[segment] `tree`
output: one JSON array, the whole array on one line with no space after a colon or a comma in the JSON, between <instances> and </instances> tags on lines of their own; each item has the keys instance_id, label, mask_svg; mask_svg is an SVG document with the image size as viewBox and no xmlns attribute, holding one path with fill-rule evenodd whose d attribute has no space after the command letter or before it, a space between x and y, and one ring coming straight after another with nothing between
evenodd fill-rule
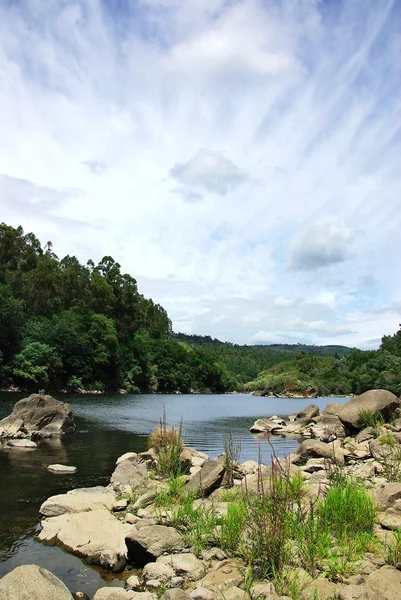
<instances>
[{"instance_id":1,"label":"tree","mask_svg":"<svg viewBox=\"0 0 401 600\"><path fill-rule=\"evenodd\" d=\"M50 383L55 383L62 367L62 362L55 349L49 345L38 342L32 342L25 347L21 352L14 357L12 373L17 380L25 385L37 384L46 386Z\"/></svg>"}]
</instances>

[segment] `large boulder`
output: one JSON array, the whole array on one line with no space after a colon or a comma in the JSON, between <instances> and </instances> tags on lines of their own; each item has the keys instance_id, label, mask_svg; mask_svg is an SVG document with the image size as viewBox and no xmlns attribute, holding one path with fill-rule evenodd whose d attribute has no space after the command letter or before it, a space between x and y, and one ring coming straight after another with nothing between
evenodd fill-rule
<instances>
[{"instance_id":1,"label":"large boulder","mask_svg":"<svg viewBox=\"0 0 401 600\"><path fill-rule=\"evenodd\" d=\"M390 392L382 389L368 391L359 396L355 396L351 400L344 404L338 414L338 416L344 425L353 429L360 428L360 412L367 410L380 412L385 420L390 419L397 409L401 407L401 400L396 396Z\"/></svg>"},{"instance_id":2,"label":"large boulder","mask_svg":"<svg viewBox=\"0 0 401 600\"><path fill-rule=\"evenodd\" d=\"M94 510L89 512L66 514L46 519L42 523L42 531L38 534L38 539L49 544L58 544L73 554L83 558L89 563L117 572L122 571L126 565L126 553L125 536L133 526L124 524L106 510Z\"/></svg>"},{"instance_id":3,"label":"large boulder","mask_svg":"<svg viewBox=\"0 0 401 600\"><path fill-rule=\"evenodd\" d=\"M335 402L332 402L327 405L323 411L323 415L338 415L338 414L341 409L343 405L339 403Z\"/></svg>"},{"instance_id":4,"label":"large boulder","mask_svg":"<svg viewBox=\"0 0 401 600\"><path fill-rule=\"evenodd\" d=\"M180 533L172 527L160 525L149 525L140 529L132 528L126 536L125 541L128 553L128 557L130 561L139 567L141 567L150 562L154 561L165 552L174 549L180 549L184 547L183 539Z\"/></svg>"},{"instance_id":5,"label":"large boulder","mask_svg":"<svg viewBox=\"0 0 401 600\"><path fill-rule=\"evenodd\" d=\"M61 494L49 497L40 507L40 513L46 517L53 517L69 513L77 513L86 512L94 510L105 509L111 510L116 503L116 498L115 493L111 489L100 486L89 488L80 488L71 490L65 494Z\"/></svg>"},{"instance_id":6,"label":"large boulder","mask_svg":"<svg viewBox=\"0 0 401 600\"><path fill-rule=\"evenodd\" d=\"M205 462L197 473L189 481L186 486L187 492L194 492L198 497L202 496L206 496L219 487L223 480L225 470L224 457L219 457L219 458Z\"/></svg>"},{"instance_id":7,"label":"large boulder","mask_svg":"<svg viewBox=\"0 0 401 600\"><path fill-rule=\"evenodd\" d=\"M1 600L48 600L52 599L63 600L73 600L72 595L62 581L46 569L35 565L24 565L15 568L0 580L0 596Z\"/></svg>"},{"instance_id":8,"label":"large boulder","mask_svg":"<svg viewBox=\"0 0 401 600\"><path fill-rule=\"evenodd\" d=\"M16 403L12 412L9 416L0 421L0 437L6 438L27 435L37 437L48 437L73 432L75 428L72 412L70 405L59 401L48 395L33 394L27 398L21 400Z\"/></svg>"},{"instance_id":9,"label":"large boulder","mask_svg":"<svg viewBox=\"0 0 401 600\"><path fill-rule=\"evenodd\" d=\"M294 420L297 421L301 420L304 421L311 421L315 416L316 418L319 414L319 407L313 404L306 406L302 411L301 411L296 414Z\"/></svg>"},{"instance_id":10,"label":"large boulder","mask_svg":"<svg viewBox=\"0 0 401 600\"><path fill-rule=\"evenodd\" d=\"M401 597L401 572L393 567L389 566L384 566L373 572L367 577L366 585L374 590L383 594L387 600L399 600Z\"/></svg>"},{"instance_id":11,"label":"large boulder","mask_svg":"<svg viewBox=\"0 0 401 600\"><path fill-rule=\"evenodd\" d=\"M345 438L345 431L344 426L340 420L336 415L324 414L313 419L314 423L310 428L312 433L315 438L318 438L322 441L326 442L331 441L337 438Z\"/></svg>"}]
</instances>

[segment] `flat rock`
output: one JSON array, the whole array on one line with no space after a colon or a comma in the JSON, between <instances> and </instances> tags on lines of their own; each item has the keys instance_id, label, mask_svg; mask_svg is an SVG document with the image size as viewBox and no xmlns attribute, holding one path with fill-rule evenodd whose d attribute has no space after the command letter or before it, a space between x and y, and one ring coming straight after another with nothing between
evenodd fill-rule
<instances>
[{"instance_id":1,"label":"flat rock","mask_svg":"<svg viewBox=\"0 0 401 600\"><path fill-rule=\"evenodd\" d=\"M133 528L127 535L125 539L129 560L138 566L143 566L149 562L152 562L164 552L182 548L184 544L181 534L174 528L161 525L149 525L139 529Z\"/></svg>"},{"instance_id":2,"label":"flat rock","mask_svg":"<svg viewBox=\"0 0 401 600\"><path fill-rule=\"evenodd\" d=\"M225 471L224 458L218 458L204 463L201 468L200 471L195 474L186 485L187 492L194 492L199 497L208 495L220 485L223 479Z\"/></svg>"},{"instance_id":3,"label":"flat rock","mask_svg":"<svg viewBox=\"0 0 401 600\"><path fill-rule=\"evenodd\" d=\"M86 512L94 510L104 509L111 510L116 502L115 494L111 489L100 486L89 488L80 488L71 490L65 494L60 494L49 498L44 502L40 508L40 513L47 517L53 517L69 513L77 513Z\"/></svg>"},{"instance_id":4,"label":"flat rock","mask_svg":"<svg viewBox=\"0 0 401 600\"><path fill-rule=\"evenodd\" d=\"M72 595L62 581L46 569L35 565L24 565L15 568L0 580L0 596L1 600L73 600Z\"/></svg>"},{"instance_id":5,"label":"flat rock","mask_svg":"<svg viewBox=\"0 0 401 600\"><path fill-rule=\"evenodd\" d=\"M35 449L37 448L37 444L35 442L28 439L10 439L12 440L8 440L7 445L14 448L22 448Z\"/></svg>"},{"instance_id":6,"label":"flat rock","mask_svg":"<svg viewBox=\"0 0 401 600\"><path fill-rule=\"evenodd\" d=\"M243 582L243 576L241 572L242 565L234 559L228 559L218 564L215 569L207 572L206 574L198 584L205 588L213 590L217 592L219 597L221 597L220 591L225 589L226 587L234 585L237 586Z\"/></svg>"},{"instance_id":7,"label":"flat rock","mask_svg":"<svg viewBox=\"0 0 401 600\"><path fill-rule=\"evenodd\" d=\"M256 421L249 429L250 432L255 433L278 433L282 430L283 426L281 423L279 425L277 422L270 419L263 418Z\"/></svg>"},{"instance_id":8,"label":"flat rock","mask_svg":"<svg viewBox=\"0 0 401 600\"><path fill-rule=\"evenodd\" d=\"M295 421L297 421L301 419L304 420L312 420L313 418L318 416L320 411L318 406L311 404L306 407L295 415Z\"/></svg>"},{"instance_id":9,"label":"flat rock","mask_svg":"<svg viewBox=\"0 0 401 600\"><path fill-rule=\"evenodd\" d=\"M188 593L183 590L179 588L173 588L169 590L168 590L161 596L160 600L190 600L191 598Z\"/></svg>"},{"instance_id":10,"label":"flat rock","mask_svg":"<svg viewBox=\"0 0 401 600\"><path fill-rule=\"evenodd\" d=\"M360 412L363 410L376 411L380 412L385 420L390 419L397 408L401 407L401 400L389 391L379 389L368 391L359 396L355 396L349 401L343 405L338 415L343 424L354 429L358 428L360 423Z\"/></svg>"},{"instance_id":11,"label":"flat rock","mask_svg":"<svg viewBox=\"0 0 401 600\"><path fill-rule=\"evenodd\" d=\"M194 600L214 600L215 595L214 595L212 591L202 587L198 587L190 593L190 597Z\"/></svg>"},{"instance_id":12,"label":"flat rock","mask_svg":"<svg viewBox=\"0 0 401 600\"><path fill-rule=\"evenodd\" d=\"M182 575L191 580L197 580L204 576L206 570L203 562L196 558L194 554L190 553L181 553L177 554L173 554L158 557L156 562L159 563L170 566L177 574Z\"/></svg>"},{"instance_id":13,"label":"flat rock","mask_svg":"<svg viewBox=\"0 0 401 600\"><path fill-rule=\"evenodd\" d=\"M310 439L304 440L296 450L292 458L293 463L305 462L311 458L324 458L341 465L344 465L344 454L341 448L337 447L333 444L325 443L317 440Z\"/></svg>"},{"instance_id":14,"label":"flat rock","mask_svg":"<svg viewBox=\"0 0 401 600\"><path fill-rule=\"evenodd\" d=\"M47 470L53 473L68 474L76 473L77 469L75 466L70 466L59 464L52 464L47 467Z\"/></svg>"},{"instance_id":15,"label":"flat rock","mask_svg":"<svg viewBox=\"0 0 401 600\"><path fill-rule=\"evenodd\" d=\"M106 510L94 510L87 512L66 514L46 519L42 523L43 530L38 534L38 539L49 544L58 544L73 554L83 558L90 564L94 564L116 572L123 570L126 564L126 552L125 537L132 526L124 524Z\"/></svg>"},{"instance_id":16,"label":"flat rock","mask_svg":"<svg viewBox=\"0 0 401 600\"><path fill-rule=\"evenodd\" d=\"M157 600L157 596L149 592L138 592L118 587L106 587L98 589L92 600Z\"/></svg>"},{"instance_id":17,"label":"flat rock","mask_svg":"<svg viewBox=\"0 0 401 600\"><path fill-rule=\"evenodd\" d=\"M373 572L366 578L366 585L376 591L379 592L385 596L386 600L400 600L401 596L401 572L393 567L389 566L384 566Z\"/></svg>"}]
</instances>

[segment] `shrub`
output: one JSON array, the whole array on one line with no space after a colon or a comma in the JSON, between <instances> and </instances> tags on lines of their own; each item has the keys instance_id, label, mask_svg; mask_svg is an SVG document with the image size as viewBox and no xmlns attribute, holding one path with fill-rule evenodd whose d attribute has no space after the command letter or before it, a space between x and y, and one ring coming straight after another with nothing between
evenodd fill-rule
<instances>
[{"instance_id":1,"label":"shrub","mask_svg":"<svg viewBox=\"0 0 401 600\"><path fill-rule=\"evenodd\" d=\"M384 424L384 419L382 415L378 410L363 409L359 411L359 418L358 425L361 430L367 427L371 427L375 429Z\"/></svg>"}]
</instances>

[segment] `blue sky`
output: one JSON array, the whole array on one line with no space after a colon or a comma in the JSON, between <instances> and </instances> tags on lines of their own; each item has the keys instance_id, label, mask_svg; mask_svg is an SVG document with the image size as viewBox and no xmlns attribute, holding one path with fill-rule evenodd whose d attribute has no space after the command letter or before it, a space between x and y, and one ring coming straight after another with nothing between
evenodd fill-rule
<instances>
[{"instance_id":1,"label":"blue sky","mask_svg":"<svg viewBox=\"0 0 401 600\"><path fill-rule=\"evenodd\" d=\"M29 0L1 2L0 157L0 220L32 230L45 242L51 239L59 256L75 254L83 261L109 254L138 279L140 290L167 308L176 331L204 334L239 343L313 342L318 344L335 343L368 348L377 348L382 335L396 332L401 315L401 284L398 261L401 234L401 170L400 45L396 35L400 25L400 3L384 0L229 0L46 1Z\"/></svg>"}]
</instances>

